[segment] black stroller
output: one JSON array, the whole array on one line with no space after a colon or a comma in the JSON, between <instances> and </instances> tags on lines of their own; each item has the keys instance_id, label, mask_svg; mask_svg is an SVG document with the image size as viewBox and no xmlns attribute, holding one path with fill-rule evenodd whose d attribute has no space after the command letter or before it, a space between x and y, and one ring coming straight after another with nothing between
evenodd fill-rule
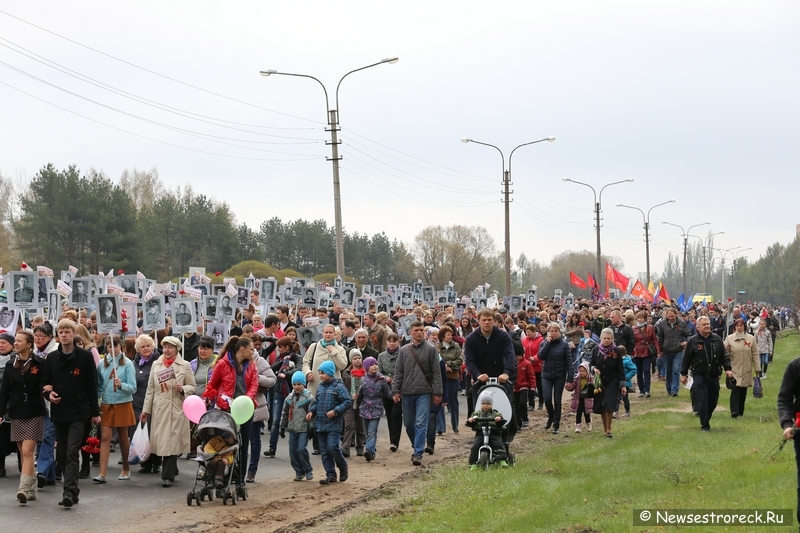
<instances>
[{"instance_id":1,"label":"black stroller","mask_svg":"<svg viewBox=\"0 0 800 533\"><path fill-rule=\"evenodd\" d=\"M236 505L238 499L246 500L248 495L247 489L242 482L241 461L241 438L238 425L230 414L221 410L210 410L202 415L197 427L198 437L200 443L197 449L198 470L192 490L187 493L187 505L191 506L194 500L199 507L205 498L212 502L215 495L223 500L223 506L230 500L232 505ZM206 462L218 456L222 456L233 453L233 462L227 469L224 479L224 484L222 488L215 488L215 477L206 471ZM214 438L219 436L234 436L235 443L219 451L209 453L204 450L205 445Z\"/></svg>"},{"instance_id":2,"label":"black stroller","mask_svg":"<svg viewBox=\"0 0 800 533\"><path fill-rule=\"evenodd\" d=\"M498 382L497 378L489 378L488 383L479 389L478 398L482 392L487 391L492 393L494 407L502 416L505 423L501 429L501 436L507 457L507 461L510 466L514 466L516 462L515 454L509 450L510 441L509 438L509 425L513 417L513 407L506 388ZM489 435L489 429L497 424L493 419L476 418L475 425L478 431L484 435L484 444L479 451L478 465L486 470L490 464L494 464L497 462L488 443Z\"/></svg>"}]
</instances>

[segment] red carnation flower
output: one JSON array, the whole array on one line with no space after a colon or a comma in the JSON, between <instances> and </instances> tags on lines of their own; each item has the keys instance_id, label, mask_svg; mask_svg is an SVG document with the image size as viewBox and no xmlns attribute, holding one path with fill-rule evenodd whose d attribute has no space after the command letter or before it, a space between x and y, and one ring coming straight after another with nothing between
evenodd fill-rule
<instances>
[{"instance_id":1,"label":"red carnation flower","mask_svg":"<svg viewBox=\"0 0 800 533\"><path fill-rule=\"evenodd\" d=\"M222 275L223 274L219 271L218 271L214 274L218 277Z\"/></svg>"},{"instance_id":2,"label":"red carnation flower","mask_svg":"<svg viewBox=\"0 0 800 533\"><path fill-rule=\"evenodd\" d=\"M21 269L25 269L29 267L28 266L24 261L21 265Z\"/></svg>"},{"instance_id":3,"label":"red carnation flower","mask_svg":"<svg viewBox=\"0 0 800 533\"><path fill-rule=\"evenodd\" d=\"M185 294L185 291L184 290L180 290L179 293L181 295Z\"/></svg>"},{"instance_id":4,"label":"red carnation flower","mask_svg":"<svg viewBox=\"0 0 800 533\"><path fill-rule=\"evenodd\" d=\"M124 273L125 272L121 269L120 268L117 272L118 275L123 275Z\"/></svg>"}]
</instances>

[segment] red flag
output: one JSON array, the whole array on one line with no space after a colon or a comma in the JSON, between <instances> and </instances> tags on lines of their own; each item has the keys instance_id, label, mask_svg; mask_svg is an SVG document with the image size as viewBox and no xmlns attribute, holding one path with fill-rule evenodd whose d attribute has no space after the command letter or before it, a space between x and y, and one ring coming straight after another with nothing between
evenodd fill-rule
<instances>
[{"instance_id":1,"label":"red flag","mask_svg":"<svg viewBox=\"0 0 800 533\"><path fill-rule=\"evenodd\" d=\"M652 302L653 298L640 281L636 279L636 281L631 289L631 295L635 297L642 298L648 301Z\"/></svg>"},{"instance_id":2,"label":"red flag","mask_svg":"<svg viewBox=\"0 0 800 533\"><path fill-rule=\"evenodd\" d=\"M578 276L572 271L570 271L570 283L575 286L582 289L586 289L587 288L587 284Z\"/></svg>"},{"instance_id":3,"label":"red flag","mask_svg":"<svg viewBox=\"0 0 800 533\"><path fill-rule=\"evenodd\" d=\"M667 302L671 301L670 300L670 297L667 292L665 285L662 284L660 289L657 295L658 299L661 299Z\"/></svg>"},{"instance_id":4,"label":"red flag","mask_svg":"<svg viewBox=\"0 0 800 533\"><path fill-rule=\"evenodd\" d=\"M599 292L599 287L596 280L592 274L587 272L587 276L588 286L591 288L597 289Z\"/></svg>"},{"instance_id":5,"label":"red flag","mask_svg":"<svg viewBox=\"0 0 800 533\"><path fill-rule=\"evenodd\" d=\"M612 266L607 261L606 266L606 271L605 275L606 279L606 294L608 297L608 283L610 282L614 283L614 270Z\"/></svg>"},{"instance_id":6,"label":"red flag","mask_svg":"<svg viewBox=\"0 0 800 533\"><path fill-rule=\"evenodd\" d=\"M617 270L613 268L613 282L617 288L624 292L628 290L627 289L629 284L629 278L625 276Z\"/></svg>"},{"instance_id":7,"label":"red flag","mask_svg":"<svg viewBox=\"0 0 800 533\"><path fill-rule=\"evenodd\" d=\"M605 283L605 298L608 299L610 298L609 285L608 281L608 277L607 276Z\"/></svg>"}]
</instances>

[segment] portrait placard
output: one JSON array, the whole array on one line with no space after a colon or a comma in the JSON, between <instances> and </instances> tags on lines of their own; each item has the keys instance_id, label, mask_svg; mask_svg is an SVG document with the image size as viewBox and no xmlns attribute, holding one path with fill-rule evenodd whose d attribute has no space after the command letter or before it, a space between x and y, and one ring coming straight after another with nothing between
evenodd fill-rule
<instances>
[{"instance_id":1,"label":"portrait placard","mask_svg":"<svg viewBox=\"0 0 800 533\"><path fill-rule=\"evenodd\" d=\"M345 288L349 288L353 289L355 295L356 284L353 282L346 282L343 284Z\"/></svg>"},{"instance_id":2,"label":"portrait placard","mask_svg":"<svg viewBox=\"0 0 800 533\"><path fill-rule=\"evenodd\" d=\"M450 304L454 304L457 302L458 296L457 292L453 291L449 291L451 292L447 292L447 303Z\"/></svg>"},{"instance_id":3,"label":"portrait placard","mask_svg":"<svg viewBox=\"0 0 800 533\"><path fill-rule=\"evenodd\" d=\"M362 296L372 295L372 285L369 285L366 284L362 285Z\"/></svg>"},{"instance_id":4,"label":"portrait placard","mask_svg":"<svg viewBox=\"0 0 800 533\"><path fill-rule=\"evenodd\" d=\"M400 324L402 329L403 335L406 340L411 340L411 334L410 332L412 323L418 319L415 314L409 314L411 315L406 315L400 318Z\"/></svg>"},{"instance_id":5,"label":"portrait placard","mask_svg":"<svg viewBox=\"0 0 800 533\"><path fill-rule=\"evenodd\" d=\"M61 293L57 290L52 290L48 292L48 306L47 321L57 321L60 314L60 303L62 298Z\"/></svg>"},{"instance_id":6,"label":"portrait placard","mask_svg":"<svg viewBox=\"0 0 800 533\"><path fill-rule=\"evenodd\" d=\"M413 283L413 288L412 292L417 293L422 293L423 283L420 281Z\"/></svg>"},{"instance_id":7,"label":"portrait placard","mask_svg":"<svg viewBox=\"0 0 800 533\"><path fill-rule=\"evenodd\" d=\"M219 295L221 293L225 293L226 288L226 284L214 284L212 285L211 286L211 294L215 295Z\"/></svg>"},{"instance_id":8,"label":"portrait placard","mask_svg":"<svg viewBox=\"0 0 800 533\"><path fill-rule=\"evenodd\" d=\"M302 304L305 306L316 307L318 298L317 288L315 287L306 286L303 290L303 295Z\"/></svg>"},{"instance_id":9,"label":"portrait placard","mask_svg":"<svg viewBox=\"0 0 800 533\"><path fill-rule=\"evenodd\" d=\"M536 307L537 303L537 291L534 289L527 290L526 305L527 308L531 308Z\"/></svg>"},{"instance_id":10,"label":"portrait placard","mask_svg":"<svg viewBox=\"0 0 800 533\"><path fill-rule=\"evenodd\" d=\"M20 271L10 272L6 277L6 292L9 305L18 309L36 309L38 305L38 287L37 274L33 272Z\"/></svg>"},{"instance_id":11,"label":"portrait placard","mask_svg":"<svg viewBox=\"0 0 800 533\"><path fill-rule=\"evenodd\" d=\"M122 323L120 311L120 299L118 295L99 295L95 298L97 305L97 320L96 325L99 333L110 334L121 332L122 327Z\"/></svg>"},{"instance_id":12,"label":"portrait placard","mask_svg":"<svg viewBox=\"0 0 800 533\"><path fill-rule=\"evenodd\" d=\"M38 275L38 307L43 308L47 306L48 300L48 292L54 289L53 280L53 276L48 276Z\"/></svg>"},{"instance_id":13,"label":"portrait placard","mask_svg":"<svg viewBox=\"0 0 800 533\"><path fill-rule=\"evenodd\" d=\"M216 320L218 313L218 302L219 296L203 296L203 315L206 320Z\"/></svg>"},{"instance_id":14,"label":"portrait placard","mask_svg":"<svg viewBox=\"0 0 800 533\"><path fill-rule=\"evenodd\" d=\"M157 295L144 303L143 331L150 331L162 329L166 328L165 303L165 295Z\"/></svg>"},{"instance_id":15,"label":"portrait placard","mask_svg":"<svg viewBox=\"0 0 800 533\"><path fill-rule=\"evenodd\" d=\"M515 295L509 298L508 311L509 313L514 314L521 310L522 310L522 297Z\"/></svg>"},{"instance_id":16,"label":"portrait placard","mask_svg":"<svg viewBox=\"0 0 800 533\"><path fill-rule=\"evenodd\" d=\"M124 337L135 337L137 332L137 303L133 302L126 302L122 301L120 304L120 309L125 312L121 314L121 333L124 333Z\"/></svg>"},{"instance_id":17,"label":"portrait placard","mask_svg":"<svg viewBox=\"0 0 800 533\"><path fill-rule=\"evenodd\" d=\"M321 291L323 292L318 293L318 300L317 307L322 308L328 309L330 305L330 297L331 297L330 293L326 291Z\"/></svg>"},{"instance_id":18,"label":"portrait placard","mask_svg":"<svg viewBox=\"0 0 800 533\"><path fill-rule=\"evenodd\" d=\"M409 291L402 291L400 295L400 305L402 309L413 309L413 294Z\"/></svg>"},{"instance_id":19,"label":"portrait placard","mask_svg":"<svg viewBox=\"0 0 800 533\"><path fill-rule=\"evenodd\" d=\"M67 270L64 270L60 271L60 280L64 282L69 284L74 275L71 271Z\"/></svg>"},{"instance_id":20,"label":"portrait placard","mask_svg":"<svg viewBox=\"0 0 800 533\"><path fill-rule=\"evenodd\" d=\"M190 285L192 289L200 291L201 295L205 296L206 295L210 294L210 289L208 284L198 284L194 285Z\"/></svg>"},{"instance_id":21,"label":"portrait placard","mask_svg":"<svg viewBox=\"0 0 800 533\"><path fill-rule=\"evenodd\" d=\"M338 276L334 279L334 287L338 288L342 287L343 281L342 277Z\"/></svg>"},{"instance_id":22,"label":"portrait placard","mask_svg":"<svg viewBox=\"0 0 800 533\"><path fill-rule=\"evenodd\" d=\"M205 267L189 267L190 279L190 285L197 285L204 284L203 278L205 275L205 271L206 271Z\"/></svg>"},{"instance_id":23,"label":"portrait placard","mask_svg":"<svg viewBox=\"0 0 800 533\"><path fill-rule=\"evenodd\" d=\"M383 285L379 284L374 284L372 287L372 296L381 296L384 294L384 290Z\"/></svg>"},{"instance_id":24,"label":"portrait placard","mask_svg":"<svg viewBox=\"0 0 800 533\"><path fill-rule=\"evenodd\" d=\"M217 321L229 321L233 320L235 311L233 305L231 305L231 298L228 294L224 292L218 296L218 308Z\"/></svg>"},{"instance_id":25,"label":"portrait placard","mask_svg":"<svg viewBox=\"0 0 800 533\"><path fill-rule=\"evenodd\" d=\"M196 308L194 299L188 298L177 298L170 301L172 317L172 329L173 333L191 333L196 331L196 317L195 312Z\"/></svg>"},{"instance_id":26,"label":"portrait placard","mask_svg":"<svg viewBox=\"0 0 800 533\"><path fill-rule=\"evenodd\" d=\"M487 307L488 299L485 297L479 297L477 300L476 311L480 311L485 308Z\"/></svg>"},{"instance_id":27,"label":"portrait placard","mask_svg":"<svg viewBox=\"0 0 800 533\"><path fill-rule=\"evenodd\" d=\"M117 276L116 283L121 286L124 292L129 293L138 294L138 280L136 275L121 275Z\"/></svg>"},{"instance_id":28,"label":"portrait placard","mask_svg":"<svg viewBox=\"0 0 800 533\"><path fill-rule=\"evenodd\" d=\"M353 306L354 302L355 289L350 287L346 287L341 290L341 304L348 308Z\"/></svg>"},{"instance_id":29,"label":"portrait placard","mask_svg":"<svg viewBox=\"0 0 800 533\"><path fill-rule=\"evenodd\" d=\"M423 296L423 302L430 304L435 304L435 290L434 286L424 286L422 290Z\"/></svg>"},{"instance_id":30,"label":"portrait placard","mask_svg":"<svg viewBox=\"0 0 800 533\"><path fill-rule=\"evenodd\" d=\"M396 292L397 288L397 286L392 284L389 284L387 287L387 292L393 294Z\"/></svg>"},{"instance_id":31,"label":"portrait placard","mask_svg":"<svg viewBox=\"0 0 800 533\"><path fill-rule=\"evenodd\" d=\"M368 311L369 302L369 298L361 297L356 299L356 303L355 314L358 316L364 316Z\"/></svg>"},{"instance_id":32,"label":"portrait placard","mask_svg":"<svg viewBox=\"0 0 800 533\"><path fill-rule=\"evenodd\" d=\"M13 336L16 332L19 321L20 312L19 309L15 309L4 303L0 303L0 333L7 333Z\"/></svg>"},{"instance_id":33,"label":"portrait placard","mask_svg":"<svg viewBox=\"0 0 800 533\"><path fill-rule=\"evenodd\" d=\"M229 335L229 329L225 323L217 322L210 322L206 324L206 334L214 340L214 352L219 353L228 341Z\"/></svg>"},{"instance_id":34,"label":"portrait placard","mask_svg":"<svg viewBox=\"0 0 800 533\"><path fill-rule=\"evenodd\" d=\"M320 340L322 340L322 338L315 326L311 326L307 327L303 327L297 328L297 338L300 345L300 354L304 355L309 347Z\"/></svg>"},{"instance_id":35,"label":"portrait placard","mask_svg":"<svg viewBox=\"0 0 800 533\"><path fill-rule=\"evenodd\" d=\"M249 297L249 291L246 287L242 286L236 286L236 304L237 308L248 308L250 304Z\"/></svg>"},{"instance_id":36,"label":"portrait placard","mask_svg":"<svg viewBox=\"0 0 800 533\"><path fill-rule=\"evenodd\" d=\"M292 288L292 297L296 299L302 298L303 293L303 289L306 285L306 279L300 278L293 278L291 286Z\"/></svg>"},{"instance_id":37,"label":"portrait placard","mask_svg":"<svg viewBox=\"0 0 800 533\"><path fill-rule=\"evenodd\" d=\"M440 305L446 304L447 302L447 293L444 291L437 291L436 295L437 301Z\"/></svg>"},{"instance_id":38,"label":"portrait placard","mask_svg":"<svg viewBox=\"0 0 800 533\"><path fill-rule=\"evenodd\" d=\"M388 313L389 309L389 303L390 297L387 295L382 295L375 298L376 308L376 313L384 312Z\"/></svg>"},{"instance_id":39,"label":"portrait placard","mask_svg":"<svg viewBox=\"0 0 800 533\"><path fill-rule=\"evenodd\" d=\"M273 302L275 297L276 291L276 280L273 278L261 278L261 300L268 303Z\"/></svg>"},{"instance_id":40,"label":"portrait placard","mask_svg":"<svg viewBox=\"0 0 800 533\"><path fill-rule=\"evenodd\" d=\"M574 295L570 292L564 299L563 306L565 310L574 310Z\"/></svg>"},{"instance_id":41,"label":"portrait placard","mask_svg":"<svg viewBox=\"0 0 800 533\"><path fill-rule=\"evenodd\" d=\"M466 310L467 304L466 302L457 302L455 305L454 316L455 318L460 320L464 315L464 311Z\"/></svg>"}]
</instances>

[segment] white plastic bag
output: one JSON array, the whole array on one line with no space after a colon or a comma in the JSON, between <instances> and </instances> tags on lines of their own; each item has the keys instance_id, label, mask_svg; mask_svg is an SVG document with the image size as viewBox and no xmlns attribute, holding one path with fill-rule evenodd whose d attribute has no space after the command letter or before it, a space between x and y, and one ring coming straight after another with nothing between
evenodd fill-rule
<instances>
[{"instance_id":1,"label":"white plastic bag","mask_svg":"<svg viewBox=\"0 0 800 533\"><path fill-rule=\"evenodd\" d=\"M147 461L151 452L149 434L147 423L140 423L137 427L130 444L129 457L129 464L134 465Z\"/></svg>"}]
</instances>

